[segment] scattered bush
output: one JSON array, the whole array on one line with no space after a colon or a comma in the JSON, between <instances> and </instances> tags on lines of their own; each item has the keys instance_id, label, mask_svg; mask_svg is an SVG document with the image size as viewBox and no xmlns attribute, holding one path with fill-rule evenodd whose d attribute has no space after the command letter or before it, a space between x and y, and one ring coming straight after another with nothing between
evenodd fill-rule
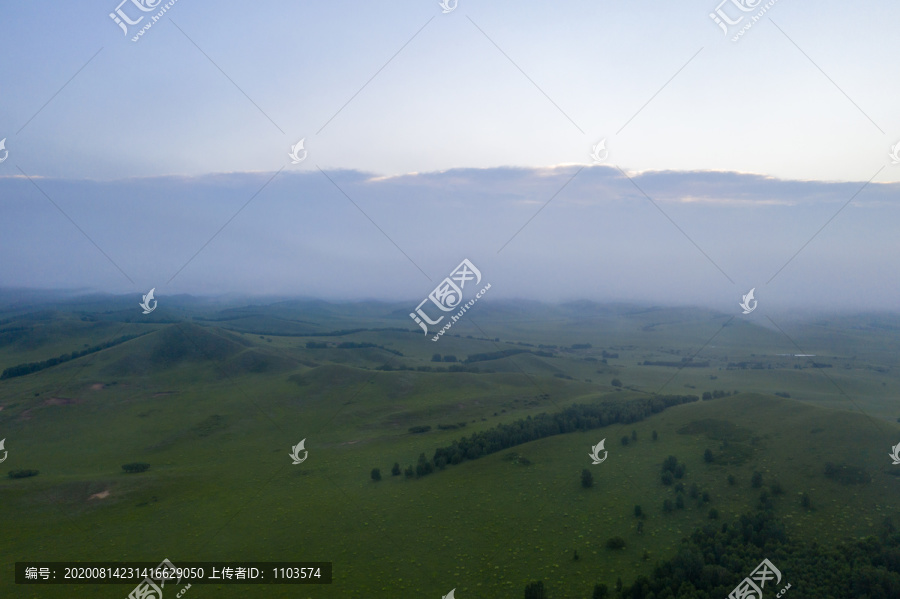
<instances>
[{"instance_id":1,"label":"scattered bush","mask_svg":"<svg viewBox=\"0 0 900 599\"><path fill-rule=\"evenodd\" d=\"M424 433L431 430L431 426L426 425L424 426L414 426L409 428L407 432L414 434Z\"/></svg>"},{"instance_id":2,"label":"scattered bush","mask_svg":"<svg viewBox=\"0 0 900 599\"><path fill-rule=\"evenodd\" d=\"M141 463L135 462L122 465L122 469L127 473L138 473L143 472L148 470L150 466L148 463Z\"/></svg>"},{"instance_id":3,"label":"scattered bush","mask_svg":"<svg viewBox=\"0 0 900 599\"><path fill-rule=\"evenodd\" d=\"M8 473L9 478L15 479L31 477L38 475L40 471L29 469L20 469L18 470L13 470Z\"/></svg>"},{"instance_id":4,"label":"scattered bush","mask_svg":"<svg viewBox=\"0 0 900 599\"><path fill-rule=\"evenodd\" d=\"M525 599L547 599L544 590L544 586L542 581L537 581L526 584L525 591L524 595Z\"/></svg>"},{"instance_id":5,"label":"scattered bush","mask_svg":"<svg viewBox=\"0 0 900 599\"><path fill-rule=\"evenodd\" d=\"M396 461L392 468L391 472L392 476L397 476L401 474L401 468L399 464Z\"/></svg>"},{"instance_id":6,"label":"scattered bush","mask_svg":"<svg viewBox=\"0 0 900 599\"><path fill-rule=\"evenodd\" d=\"M622 381L616 378L614 379L612 379L611 384L612 386L617 387L622 387Z\"/></svg>"},{"instance_id":7,"label":"scattered bush","mask_svg":"<svg viewBox=\"0 0 900 599\"><path fill-rule=\"evenodd\" d=\"M634 515L639 518L643 517L643 513L642 508L640 505L635 505L634 510Z\"/></svg>"},{"instance_id":8,"label":"scattered bush","mask_svg":"<svg viewBox=\"0 0 900 599\"><path fill-rule=\"evenodd\" d=\"M751 477L751 486L754 488L760 488L762 485L762 474L756 470Z\"/></svg>"},{"instance_id":9,"label":"scattered bush","mask_svg":"<svg viewBox=\"0 0 900 599\"><path fill-rule=\"evenodd\" d=\"M626 546L626 541L621 537L617 536L611 538L607 540L606 544L606 548L615 550L622 549Z\"/></svg>"},{"instance_id":10,"label":"scattered bush","mask_svg":"<svg viewBox=\"0 0 900 599\"><path fill-rule=\"evenodd\" d=\"M373 468L371 472L371 477L373 481L380 481L382 477L381 476L380 469L378 468Z\"/></svg>"},{"instance_id":11,"label":"scattered bush","mask_svg":"<svg viewBox=\"0 0 900 599\"><path fill-rule=\"evenodd\" d=\"M583 469L581 476L581 485L585 488L589 488L593 486L593 478L591 472L587 469Z\"/></svg>"},{"instance_id":12,"label":"scattered bush","mask_svg":"<svg viewBox=\"0 0 900 599\"><path fill-rule=\"evenodd\" d=\"M704 461L707 463L711 463L714 461L714 457L712 452L711 449L707 448L704 452Z\"/></svg>"}]
</instances>

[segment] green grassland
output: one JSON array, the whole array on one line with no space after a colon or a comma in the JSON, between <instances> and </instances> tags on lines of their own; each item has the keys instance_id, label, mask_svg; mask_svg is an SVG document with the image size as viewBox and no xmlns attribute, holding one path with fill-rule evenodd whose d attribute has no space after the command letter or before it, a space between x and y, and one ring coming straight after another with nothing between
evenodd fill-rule
<instances>
[{"instance_id":1,"label":"green grassland","mask_svg":"<svg viewBox=\"0 0 900 599\"><path fill-rule=\"evenodd\" d=\"M0 370L80 350L127 334L144 336L31 374L0 381L0 432L10 456L0 467L0 597L125 597L131 586L14 586L12 563L27 560L239 561L332 561L335 580L331 586L193 585L187 597L441 597L455 587L458 599L520 597L527 581L543 580L551 598L588 598L595 583L630 582L677 553L682 540L718 510L718 523L731 521L757 504L760 489L750 488L753 472L762 473L764 489L777 481L784 493L773 498L776 513L796 537L828 544L873 534L886 516L896 517L900 483L887 454L900 440L897 318L886 316L831 317L775 327L702 310L589 305L480 305L436 344L411 325L404 306L298 302L225 308L182 301L145 318L111 300L0 313ZM674 407L638 422L546 437L413 479L389 473L395 461L403 468L466 435L578 403L639 399L655 393L700 395L713 389L739 393ZM662 504L677 494L660 479L662 461L671 454L687 467L682 482L710 495L707 503L686 496L685 508L664 514ZM432 361L432 354L466 356L520 348L527 352L468 364ZM589 448L605 437L609 459L591 466ZM305 437L309 460L292 466L290 448ZM857 475L843 481L824 476L829 462ZM120 466L133 461L152 465L142 474L125 474ZM5 474L16 469L40 470L34 478L10 479ZM595 478L593 488L582 488L579 477L587 467ZM606 549L607 538L625 538L625 549ZM638 534L634 506L643 508L643 534ZM813 509L801 507L800 493L809 493ZM373 344L380 347L338 348L340 343ZM646 362L680 362L680 367L642 365ZM381 468L382 481L370 480L371 468ZM409 433L413 426L432 426L426 433ZM709 364L683 367L686 359ZM736 585L747 573L733 572Z\"/></svg>"}]
</instances>

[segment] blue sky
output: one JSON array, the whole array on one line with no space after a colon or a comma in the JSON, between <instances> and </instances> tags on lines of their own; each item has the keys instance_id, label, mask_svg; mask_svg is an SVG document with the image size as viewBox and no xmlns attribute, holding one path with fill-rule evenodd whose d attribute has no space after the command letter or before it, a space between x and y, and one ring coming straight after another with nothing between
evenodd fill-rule
<instances>
[{"instance_id":1,"label":"blue sky","mask_svg":"<svg viewBox=\"0 0 900 599\"><path fill-rule=\"evenodd\" d=\"M6 59L0 62L0 132L10 156L0 166L0 285L79 288L125 292L160 286L201 247L205 249L168 285L171 292L294 292L327 297L416 297L467 256L492 265L496 296L551 298L637 299L730 305L735 294L762 285L797 306L824 300L841 306L894 306L897 288L884 274L896 271L896 194L900 165L891 165L890 150L900 139L899 85L890 49L900 7L876 2L799 4L780 0L735 43L708 18L717 3L479 2L460 0L455 11L443 15L437 2L201 2L179 0L135 44L108 18L118 2L3 5L0 16ZM592 144L606 138L609 158L565 183L589 158ZM287 151L303 137L308 158L292 165ZM802 247L796 259L770 284L765 281ZM721 9L733 17L743 14L729 1ZM141 14L129 0L121 9L134 17ZM632 176L651 199L644 197L619 169ZM519 239L497 251L527 221Z\"/></svg>"}]
</instances>

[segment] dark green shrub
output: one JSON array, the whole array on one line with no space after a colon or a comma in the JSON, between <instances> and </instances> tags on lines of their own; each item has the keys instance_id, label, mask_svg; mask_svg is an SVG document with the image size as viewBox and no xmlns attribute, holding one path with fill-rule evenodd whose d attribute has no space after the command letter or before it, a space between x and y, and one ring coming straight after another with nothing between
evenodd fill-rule
<instances>
[{"instance_id":1,"label":"dark green shrub","mask_svg":"<svg viewBox=\"0 0 900 599\"><path fill-rule=\"evenodd\" d=\"M135 462L122 465L122 469L127 473L138 473L146 471L151 467L148 463L143 463Z\"/></svg>"},{"instance_id":2,"label":"dark green shrub","mask_svg":"<svg viewBox=\"0 0 900 599\"><path fill-rule=\"evenodd\" d=\"M621 537L617 536L611 538L607 540L606 544L606 548L615 550L622 549L626 546L626 541Z\"/></svg>"}]
</instances>

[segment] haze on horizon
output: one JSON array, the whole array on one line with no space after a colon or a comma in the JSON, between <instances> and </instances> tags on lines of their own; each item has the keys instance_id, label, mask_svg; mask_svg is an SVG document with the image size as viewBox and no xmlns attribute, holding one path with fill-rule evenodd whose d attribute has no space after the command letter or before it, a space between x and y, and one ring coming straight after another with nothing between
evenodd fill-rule
<instances>
[{"instance_id":1,"label":"haze on horizon","mask_svg":"<svg viewBox=\"0 0 900 599\"><path fill-rule=\"evenodd\" d=\"M135 44L107 16L114 7L90 9L28 5L3 7L0 31L14 59L1 64L0 136L10 154L0 168L0 286L123 293L276 295L348 299L404 300L423 297L465 257L473 261L492 285L491 299L633 301L734 310L741 295L753 287L762 306L816 310L895 310L898 291L896 227L900 168L888 156L900 137L900 81L888 76L881 39L890 39L900 8L866 1L851 8L828 0L813 8L779 1L735 44L708 18L716 3L637 7L564 2L545 7L503 1L486 5L460 0L457 10L443 15L435 2L401 2L391 6L343 2L250 8L244 3L220 2L214 8L179 1ZM591 164L590 149L603 138L610 153L601 164ZM309 156L293 165L287 152L302 138Z\"/></svg>"}]
</instances>

